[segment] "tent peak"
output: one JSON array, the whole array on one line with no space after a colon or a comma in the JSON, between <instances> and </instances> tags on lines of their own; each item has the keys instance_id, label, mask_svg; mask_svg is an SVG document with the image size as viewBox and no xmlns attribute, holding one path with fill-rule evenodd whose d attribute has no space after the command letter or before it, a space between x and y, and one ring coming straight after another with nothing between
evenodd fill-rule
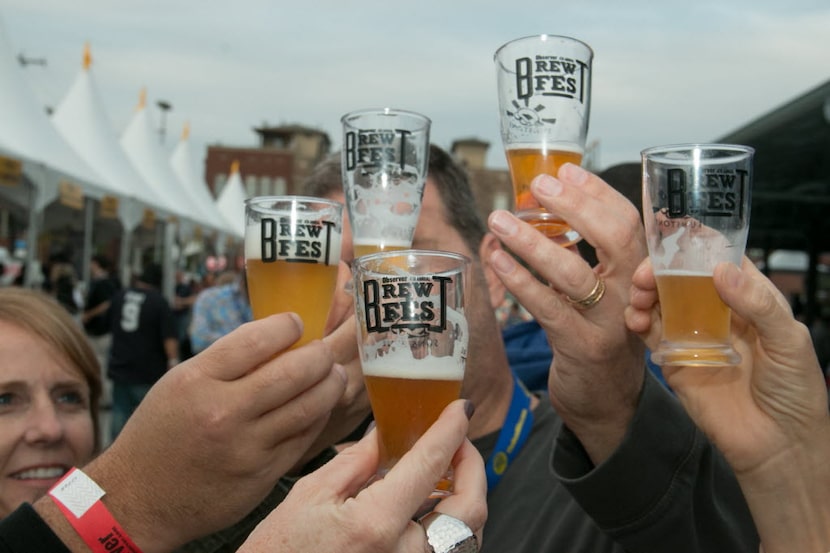
<instances>
[{"instance_id":1,"label":"tent peak","mask_svg":"<svg viewBox=\"0 0 830 553\"><path fill-rule=\"evenodd\" d=\"M88 70L91 66L92 62L91 47L89 42L86 42L84 46L83 57L83 69Z\"/></svg>"},{"instance_id":2,"label":"tent peak","mask_svg":"<svg viewBox=\"0 0 830 553\"><path fill-rule=\"evenodd\" d=\"M143 110L146 106L146 87L142 87L139 94L139 100L137 105L135 109L135 111L139 111Z\"/></svg>"},{"instance_id":3,"label":"tent peak","mask_svg":"<svg viewBox=\"0 0 830 553\"><path fill-rule=\"evenodd\" d=\"M232 175L233 174L239 173L239 170L240 164L238 160L234 160L231 165L230 171Z\"/></svg>"},{"instance_id":4,"label":"tent peak","mask_svg":"<svg viewBox=\"0 0 830 553\"><path fill-rule=\"evenodd\" d=\"M189 121L185 121L184 124L181 139L183 141L187 140L189 138L190 130L190 126Z\"/></svg>"}]
</instances>

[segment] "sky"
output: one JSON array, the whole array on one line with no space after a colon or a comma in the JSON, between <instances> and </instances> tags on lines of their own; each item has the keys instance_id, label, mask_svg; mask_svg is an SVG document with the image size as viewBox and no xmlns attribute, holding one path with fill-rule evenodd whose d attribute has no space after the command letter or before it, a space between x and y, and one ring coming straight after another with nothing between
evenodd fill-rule
<instances>
[{"instance_id":1,"label":"sky","mask_svg":"<svg viewBox=\"0 0 830 553\"><path fill-rule=\"evenodd\" d=\"M542 33L568 35L588 43L594 50L592 100L588 141L597 143L599 169L623 162L639 162L641 149L662 144L716 140L830 79L830 3L826 0L695 0L607 0L561 1L423 0L404 2L365 0L238 0L220 3L214 0L0 0L0 19L15 54L47 63L26 65L24 76L44 106L58 106L81 69L84 44L90 43L93 59L92 71L115 135L120 136L132 115L143 87L157 127L161 124L160 100L173 105L166 117L166 148L172 150L187 122L193 145L203 154L208 143L251 148L259 143L253 128L262 125L300 124L327 132L335 149L341 144L340 116L352 110L375 107L396 107L420 112L432 119L432 141L448 149L456 139L473 138L489 142L488 167L506 168L499 132L493 53L501 44L518 37Z\"/></svg>"}]
</instances>

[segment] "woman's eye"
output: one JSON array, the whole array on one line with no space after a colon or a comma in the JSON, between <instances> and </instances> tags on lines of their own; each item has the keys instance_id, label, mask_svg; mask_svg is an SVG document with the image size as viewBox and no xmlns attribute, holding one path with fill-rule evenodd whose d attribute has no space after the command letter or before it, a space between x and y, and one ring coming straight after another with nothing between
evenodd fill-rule
<instances>
[{"instance_id":1,"label":"woman's eye","mask_svg":"<svg viewBox=\"0 0 830 553\"><path fill-rule=\"evenodd\" d=\"M9 410L20 404L20 399L18 395L12 392L7 392L3 393L0 393L0 412Z\"/></svg>"},{"instance_id":2,"label":"woman's eye","mask_svg":"<svg viewBox=\"0 0 830 553\"><path fill-rule=\"evenodd\" d=\"M57 401L62 404L75 405L80 405L85 406L86 402L85 398L81 393L73 391L66 391L59 394L57 398Z\"/></svg>"}]
</instances>

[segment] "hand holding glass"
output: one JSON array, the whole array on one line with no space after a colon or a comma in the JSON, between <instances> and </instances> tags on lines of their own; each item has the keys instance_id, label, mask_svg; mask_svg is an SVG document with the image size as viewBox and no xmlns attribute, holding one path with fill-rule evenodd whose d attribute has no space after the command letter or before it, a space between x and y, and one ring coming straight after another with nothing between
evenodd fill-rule
<instances>
[{"instance_id":1,"label":"hand holding glass","mask_svg":"<svg viewBox=\"0 0 830 553\"><path fill-rule=\"evenodd\" d=\"M662 323L662 339L651 360L663 366L678 365L720 366L738 364L741 356L731 347L730 311L717 294L712 280L715 265L725 261L740 265L745 249L749 226L753 149L745 146L716 144L690 144L650 148L642 152L643 174L643 211L649 253L657 283Z\"/></svg>"},{"instance_id":2,"label":"hand holding glass","mask_svg":"<svg viewBox=\"0 0 830 553\"><path fill-rule=\"evenodd\" d=\"M501 129L501 134L513 183L516 215L531 224L551 239L564 246L572 245L582 238L561 218L541 207L530 192L530 184L535 177L542 173L556 176L560 167L568 162L580 165L584 153L590 112L592 49L584 43L568 37L548 35L540 35L516 39L501 46L495 54Z\"/></svg>"},{"instance_id":3,"label":"hand holding glass","mask_svg":"<svg viewBox=\"0 0 830 553\"><path fill-rule=\"evenodd\" d=\"M342 116L343 138L342 169L344 188L352 232L355 257L381 251L400 250L410 248L421 205L428 164L430 120L425 116L409 111L386 108L357 111Z\"/></svg>"},{"instance_id":4,"label":"hand holding glass","mask_svg":"<svg viewBox=\"0 0 830 553\"><path fill-rule=\"evenodd\" d=\"M334 294L340 256L342 229L342 204L325 199L296 196L265 196L246 200L245 262L248 292L254 317L260 319L276 313L295 312L302 318L304 327L303 335L291 348L296 348L313 340L322 338L324 327Z\"/></svg>"},{"instance_id":5,"label":"hand holding glass","mask_svg":"<svg viewBox=\"0 0 830 553\"><path fill-rule=\"evenodd\" d=\"M466 360L469 335L466 313L466 290L469 259L454 253L418 250L405 250L368 255L355 260L354 281L357 299L355 305L358 322L358 339L363 373L379 436L381 477L403 456L435 421L446 406L460 395ZM451 474L435 486L434 498L452 493Z\"/></svg>"}]
</instances>

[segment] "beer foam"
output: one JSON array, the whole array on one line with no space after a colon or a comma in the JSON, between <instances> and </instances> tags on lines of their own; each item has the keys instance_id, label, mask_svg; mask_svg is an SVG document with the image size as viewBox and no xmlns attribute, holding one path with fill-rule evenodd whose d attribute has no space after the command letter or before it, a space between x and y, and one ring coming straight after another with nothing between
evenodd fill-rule
<instances>
[{"instance_id":1,"label":"beer foam","mask_svg":"<svg viewBox=\"0 0 830 553\"><path fill-rule=\"evenodd\" d=\"M428 356L422 359L415 359L410 349L406 345L396 344L385 354L370 361L362 360L363 374L367 376L379 376L393 378L444 380L462 380L464 375L464 367L465 359L458 355L438 357ZM456 342L456 351L461 349Z\"/></svg>"},{"instance_id":2,"label":"beer foam","mask_svg":"<svg viewBox=\"0 0 830 553\"><path fill-rule=\"evenodd\" d=\"M655 270L654 273L656 277L672 276L693 277L712 277L714 273L694 270L672 269L667 270Z\"/></svg>"},{"instance_id":3,"label":"beer foam","mask_svg":"<svg viewBox=\"0 0 830 553\"><path fill-rule=\"evenodd\" d=\"M375 237L364 237L359 239L355 238L353 242L354 247L365 246L370 246L375 247L382 243L385 248L406 249L411 249L411 242L406 240L380 236Z\"/></svg>"},{"instance_id":4,"label":"beer foam","mask_svg":"<svg viewBox=\"0 0 830 553\"><path fill-rule=\"evenodd\" d=\"M549 142L543 145L539 142L513 142L506 146L506 150L545 150L548 152L567 152L584 155L584 148L577 144L572 142Z\"/></svg>"},{"instance_id":5,"label":"beer foam","mask_svg":"<svg viewBox=\"0 0 830 553\"><path fill-rule=\"evenodd\" d=\"M258 260L262 258L261 251L260 226L258 222L247 226L244 241L245 259L254 260ZM338 265L341 255L342 233L336 229L332 228L329 243L329 265ZM325 238L308 238L308 240L319 242L325 245Z\"/></svg>"}]
</instances>

